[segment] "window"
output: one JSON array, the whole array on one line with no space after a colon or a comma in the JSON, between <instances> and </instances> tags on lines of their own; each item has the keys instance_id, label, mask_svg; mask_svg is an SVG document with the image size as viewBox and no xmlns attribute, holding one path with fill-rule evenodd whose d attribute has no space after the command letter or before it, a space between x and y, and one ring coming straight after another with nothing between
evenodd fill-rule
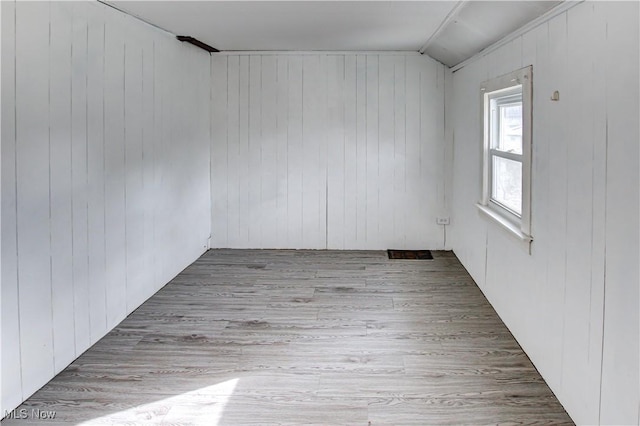
<instances>
[{"instance_id":1,"label":"window","mask_svg":"<svg viewBox=\"0 0 640 426\"><path fill-rule=\"evenodd\" d=\"M532 75L532 67L530 66L483 83L481 88L483 119L483 187L482 198L478 208L522 240L531 241L530 217L531 155Z\"/></svg>"}]
</instances>

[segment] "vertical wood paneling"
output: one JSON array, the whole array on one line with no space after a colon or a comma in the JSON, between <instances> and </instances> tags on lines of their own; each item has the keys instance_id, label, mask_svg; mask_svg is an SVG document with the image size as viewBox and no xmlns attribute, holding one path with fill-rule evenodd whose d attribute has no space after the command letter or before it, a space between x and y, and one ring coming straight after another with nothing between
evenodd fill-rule
<instances>
[{"instance_id":1,"label":"vertical wood paneling","mask_svg":"<svg viewBox=\"0 0 640 426\"><path fill-rule=\"evenodd\" d=\"M638 382L640 350L639 345L639 278L638 260L640 256L638 223L639 211L639 118L640 114L639 93L639 6L637 2L628 2L612 7L605 3L596 4L595 15L607 18L607 41L602 53L604 57L603 66L606 77L606 106L607 114L606 131L606 234L605 238L606 288L604 311L604 332L600 423L605 424L640 424L640 391Z\"/></svg>"},{"instance_id":2,"label":"vertical wood paneling","mask_svg":"<svg viewBox=\"0 0 640 426\"><path fill-rule=\"evenodd\" d=\"M125 46L124 73L125 103L124 107L125 145L124 161L125 171L125 183L126 263L126 278L127 286L126 309L127 315L147 298L144 283L143 258L144 254L144 209L143 176L143 150L142 71L143 51L141 29L136 25L130 22L127 26L127 40ZM137 43L128 42L136 39Z\"/></svg>"},{"instance_id":3,"label":"vertical wood paneling","mask_svg":"<svg viewBox=\"0 0 640 426\"><path fill-rule=\"evenodd\" d=\"M105 149L104 130L104 93L105 59L105 22L102 8L91 7L89 11L88 20L88 51L92 53L88 58L87 79L87 128L88 212L88 266L90 321L91 328L90 333L92 345L107 332L106 313L106 291L105 224L105 186L104 153Z\"/></svg>"},{"instance_id":4,"label":"vertical wood paneling","mask_svg":"<svg viewBox=\"0 0 640 426\"><path fill-rule=\"evenodd\" d=\"M443 183L443 193L444 203L443 210L438 214L442 216L449 215L451 221L453 218L453 207L454 167L454 148L455 136L454 129L452 125L453 119L452 115L453 93L453 74L443 69L444 98L443 101L445 105L443 114L445 125L443 131L445 143L443 155L444 163L449 166L444 170ZM444 242L444 248L448 250L452 249L450 232L451 227L443 226L442 230Z\"/></svg>"},{"instance_id":5,"label":"vertical wood paneling","mask_svg":"<svg viewBox=\"0 0 640 426\"><path fill-rule=\"evenodd\" d=\"M602 378L603 332L604 313L597 307L604 306L604 300L606 280L606 205L600 201L606 198L606 162L600 159L606 158L607 105L599 100L606 98L608 82L600 76L606 74L607 54L607 23L599 17L603 15L596 3L592 4L590 27L588 31L589 39L584 41L591 44L593 52L591 60L587 65L589 69L588 85L591 89L588 101L591 105L587 118L592 146L591 171L592 190L591 209L592 213L591 234L591 258L588 264L591 268L590 285L588 290L589 308L585 316L591 325L589 329L588 354L586 364L590 372L587 385L593 392L594 398L601 399L600 387ZM599 414L600 409L592 408L593 412ZM640 356L636 349L636 359Z\"/></svg>"},{"instance_id":6,"label":"vertical wood paneling","mask_svg":"<svg viewBox=\"0 0 640 426\"><path fill-rule=\"evenodd\" d=\"M212 60L211 72L212 90L212 111L211 122L213 139L219 142L212 145L211 154L211 172L213 184L211 189L212 204L212 238L223 246L227 247L230 222L227 212L229 204L229 199L234 191L229 188L227 175L234 172L228 168L229 157L235 154L234 150L237 140L237 124L233 125L233 130L229 118L236 110L226 111L230 98L228 91L234 90L227 83L228 59L224 56L214 56ZM217 198L212 196L218 194Z\"/></svg>"},{"instance_id":7,"label":"vertical wood paneling","mask_svg":"<svg viewBox=\"0 0 640 426\"><path fill-rule=\"evenodd\" d=\"M327 247L334 249L344 249L344 223L346 202L344 193L345 171L345 138L344 109L345 105L344 94L344 56L330 55L327 59L327 94L328 102L327 109L328 113L327 122L327 166L326 170L327 176L327 209L328 214L327 221Z\"/></svg>"},{"instance_id":8,"label":"vertical wood paneling","mask_svg":"<svg viewBox=\"0 0 640 426\"><path fill-rule=\"evenodd\" d=\"M250 56L240 56L239 71L239 142L238 159L240 163L238 184L239 202L239 226L238 230L239 234L238 242L231 247L236 247L244 245L250 245L249 237L250 233L249 221L250 177L252 171L248 161L245 160L249 158L249 130L250 122L249 107L250 103L249 94L249 64Z\"/></svg>"},{"instance_id":9,"label":"vertical wood paneling","mask_svg":"<svg viewBox=\"0 0 640 426\"><path fill-rule=\"evenodd\" d=\"M317 181L318 191L317 198L318 208L317 231L314 243L316 248L327 249L327 216L328 212L327 197L327 173L328 167L327 163L328 149L328 129L326 124L328 120L328 86L327 55L322 54L318 58L319 62L318 67L319 74L317 84L313 91L318 90L318 111L310 116L308 121L312 121L316 130L311 130L313 136L315 136L315 143L317 146L318 169L317 173L318 183Z\"/></svg>"},{"instance_id":10,"label":"vertical wood paneling","mask_svg":"<svg viewBox=\"0 0 640 426\"><path fill-rule=\"evenodd\" d=\"M10 342L10 344L2 344L0 357L2 376L0 386L0 410L10 409L18 405L22 398L20 326L18 275L17 240L16 229L17 225L16 192L16 110L15 37L15 2L0 2L1 33L0 38L2 52L1 75L2 90L1 105L1 117L2 123L1 132L1 191L2 195L1 210L1 281L1 309L0 324L3 342Z\"/></svg>"},{"instance_id":11,"label":"vertical wood paneling","mask_svg":"<svg viewBox=\"0 0 640 426\"><path fill-rule=\"evenodd\" d=\"M224 161L214 155L212 174L213 202L215 206L211 222L223 235L212 238L215 247L310 248L336 248L441 247L443 243L442 227L435 225L435 217L444 210L443 187L437 182L444 173L442 149L437 147L444 136L443 67L426 58L415 55L339 54L266 55L214 55L211 63L214 68L227 61L227 72L213 72L214 97L212 123L228 121L229 143L221 128L213 137L213 151L218 152L228 145L229 165L225 172ZM422 176L433 183L425 187Z\"/></svg>"},{"instance_id":12,"label":"vertical wood paneling","mask_svg":"<svg viewBox=\"0 0 640 426\"><path fill-rule=\"evenodd\" d=\"M522 52L518 66L521 67L528 65L533 64L536 58L538 44L539 32L547 32L547 25L543 25L534 30L523 35L522 38ZM545 268L531 268L531 278L541 284L536 287L530 296L524 295L520 297L529 297L537 303L541 300L542 290L544 290L542 283L547 281ZM540 147L532 147L532 157L536 157L535 164L535 169L532 167L532 173L540 177L539 183L543 187L548 187L548 173L544 176L540 175L539 171L541 167L543 168L547 167L544 160L539 164L541 158L537 156L537 151ZM531 256L535 258L536 262L546 262L548 259L546 253L531 250ZM543 110L546 100L542 99L535 99L533 102L533 108ZM530 350L541 352L542 348L542 341L537 338L531 341L535 342ZM540 139L539 144L544 147L546 143L544 129L540 129L537 134ZM528 302L525 315L536 315L535 311L532 307L532 303ZM546 214L546 210L547 206L538 206L537 214ZM544 362L547 363L550 356L546 356ZM546 55L546 51L542 50L540 55ZM544 83L544 79L543 81L538 83Z\"/></svg>"},{"instance_id":13,"label":"vertical wood paneling","mask_svg":"<svg viewBox=\"0 0 640 426\"><path fill-rule=\"evenodd\" d=\"M159 199L159 204L164 207L158 209L156 218L157 224L157 245L166 246L172 238L172 227L168 226L168 219L173 212L170 202L172 195L175 191L179 180L167 183L166 176L172 172L176 159L172 145L175 135L178 131L170 117L175 117L180 110L175 105L180 102L179 79L171 77L179 75L178 64L171 62L169 55L161 55L158 66L161 76L160 87L162 87L160 99L162 109L159 113L160 127L160 135L159 142L161 154L161 159L156 169L158 182L158 188L164 188ZM156 264L159 269L160 280L164 281L171 276L171 266L168 262L168 253L159 250ZM156 51L160 53L172 48L168 40L159 40Z\"/></svg>"},{"instance_id":14,"label":"vertical wood paneling","mask_svg":"<svg viewBox=\"0 0 640 426\"><path fill-rule=\"evenodd\" d=\"M172 106L178 99L178 95L175 90L176 80L170 77L176 73L174 64L170 62L170 56L161 53L173 48L167 39L158 39L154 50L157 54L156 63L156 70L157 116L159 133L157 137L157 151L159 160L155 168L157 190L161 191L158 198L158 207L155 213L156 229L156 244L162 247L169 243L171 237L166 225L171 212L169 202L171 193L174 189L171 182L167 182L165 177L171 170L171 166L174 160L171 146L173 135L173 124L171 118L173 114ZM171 275L168 269L167 258L168 254L158 249L156 259L156 267L158 271L158 278L161 283Z\"/></svg>"},{"instance_id":15,"label":"vertical wood paneling","mask_svg":"<svg viewBox=\"0 0 640 426\"><path fill-rule=\"evenodd\" d=\"M430 142L421 140L421 110L420 75L422 67L422 59L417 57L406 57L406 78L404 82L404 105L402 105L405 124L404 129L403 156L401 160L403 172L402 181L403 198L399 205L410 206L397 213L401 216L396 219L399 234L403 236L407 246L419 247L420 239L424 237L424 230L429 229L434 221L429 222L429 218L423 216L423 210L420 202L434 187L425 183L420 176L420 171L422 159L421 154L421 147ZM445 206L441 205L430 209L432 215L445 214Z\"/></svg>"},{"instance_id":16,"label":"vertical wood paneling","mask_svg":"<svg viewBox=\"0 0 640 426\"><path fill-rule=\"evenodd\" d=\"M41 386L42 377L52 377L54 372L52 314L50 194L49 83L49 23L50 5L46 3L27 3L17 2L16 7L16 52L24 53L16 55L16 117L17 197L18 271L19 289L18 298L20 317L20 337L22 369L23 396L28 396Z\"/></svg>"},{"instance_id":17,"label":"vertical wood paneling","mask_svg":"<svg viewBox=\"0 0 640 426\"><path fill-rule=\"evenodd\" d=\"M487 228L490 224L480 219L476 210L470 208L465 204L475 205L481 192L481 171L479 167L482 149L477 132L481 127L479 107L469 100L470 93L476 93L476 102L479 102L478 89L480 83L488 78L486 56L474 63L473 69L465 67L453 74L452 85L453 89L451 123L454 148L453 156L454 162L451 219L453 224L448 231L456 254L463 263L478 285L486 291L485 283ZM421 108L424 114L425 105ZM475 226L468 226L472 222Z\"/></svg>"},{"instance_id":18,"label":"vertical wood paneling","mask_svg":"<svg viewBox=\"0 0 640 426\"><path fill-rule=\"evenodd\" d=\"M240 59L237 55L226 59L227 66L225 72L228 79L219 84L214 80L212 81L213 95L214 116L223 112L226 117L227 138L226 142L227 148L227 174L221 177L213 162L211 173L213 179L211 188L212 194L211 198L215 209L218 203L217 188L223 186L223 181L226 189L226 209L220 212L225 218L214 217L213 225L218 224L216 228L212 229L212 243L225 247L233 247L238 243L240 236L240 176L242 172L239 168L241 163L239 158L240 152ZM222 97L216 96L217 92L215 88L220 86L226 86L227 99L225 105ZM212 140L212 152L217 152L217 132L215 128ZM213 65L218 57L212 57ZM219 75L213 68L214 76ZM226 229L221 228L226 222ZM220 193L224 196L225 190ZM215 117L211 118L215 122Z\"/></svg>"},{"instance_id":19,"label":"vertical wood paneling","mask_svg":"<svg viewBox=\"0 0 640 426\"><path fill-rule=\"evenodd\" d=\"M277 247L282 248L288 247L288 228L289 224L288 201L288 194L289 178L288 171L289 153L288 149L289 137L288 119L289 103L289 66L288 57L279 54L276 58L276 141L276 167L274 172L276 181L276 195L275 230L278 243Z\"/></svg>"},{"instance_id":20,"label":"vertical wood paneling","mask_svg":"<svg viewBox=\"0 0 640 426\"><path fill-rule=\"evenodd\" d=\"M368 207L370 221L367 236L375 235L378 243L387 246L392 243L395 221L395 210L396 204L394 187L395 181L395 138L396 116L395 94L396 88L395 74L396 56L378 56L377 63L369 64L372 68L377 66L378 82L374 80L369 81L371 88L366 95L378 100L373 105L378 104L376 118L372 123L367 123L372 127L368 134L372 137L368 140L368 157L372 158L368 165L368 174L367 181L369 193L373 194L372 202Z\"/></svg>"},{"instance_id":21,"label":"vertical wood paneling","mask_svg":"<svg viewBox=\"0 0 640 426\"><path fill-rule=\"evenodd\" d=\"M200 49L193 47L191 50L192 68L196 71L197 77L194 83L185 76L186 83L190 90L186 104L193 106L185 121L189 123L190 117L195 117L191 126L193 130L186 141L191 148L186 160L187 165L195 156L196 166L191 171L190 181L194 183L194 191L188 194L188 198L198 200L193 209L189 210L194 218L193 222L185 222L183 234L186 238L184 243L194 248L186 252L183 262L191 262L193 256L199 256L202 252L210 247L212 202L211 198L210 163L212 133L210 128L211 110L211 65L210 58Z\"/></svg>"},{"instance_id":22,"label":"vertical wood paneling","mask_svg":"<svg viewBox=\"0 0 640 426\"><path fill-rule=\"evenodd\" d=\"M157 168L160 192L156 231L159 245L163 248L157 259L157 265L162 268L162 281L166 282L178 273L193 257L204 250L210 233L210 215L211 211L209 169L210 157L209 142L209 80L210 65L208 56L192 46L177 44L165 34L160 40L163 44L155 51L162 56L159 68L163 74L162 93L162 157ZM170 247L183 247L178 251L171 251Z\"/></svg>"},{"instance_id":23,"label":"vertical wood paneling","mask_svg":"<svg viewBox=\"0 0 640 426\"><path fill-rule=\"evenodd\" d=\"M263 147L261 143L262 139L262 110L261 106L262 88L261 57L253 55L248 58L248 75L249 83L247 100L248 104L248 206L248 241L251 246L260 247L263 216L261 209L261 185L262 163L261 165Z\"/></svg>"},{"instance_id":24,"label":"vertical wood paneling","mask_svg":"<svg viewBox=\"0 0 640 426\"><path fill-rule=\"evenodd\" d=\"M436 203L443 205L441 212L437 216L450 216L450 207L447 202L448 193L446 183L446 179L447 169L450 165L434 169L437 179L436 191L430 193L436 195ZM452 75L443 67L439 67L436 63L432 63L431 68L436 72L436 84L432 89L435 96L441 99L442 104L446 103L444 93L447 83L447 78ZM445 140L446 135L444 126L439 123L446 123L446 113L445 108L436 108L432 115L433 125L436 140ZM447 148L445 144L427 144L435 148L436 156L443 164L447 165ZM447 227L440 225L436 227L430 227L426 231L435 238L442 236L445 240ZM433 216L431 222L435 222Z\"/></svg>"},{"instance_id":25,"label":"vertical wood paneling","mask_svg":"<svg viewBox=\"0 0 640 426\"><path fill-rule=\"evenodd\" d=\"M154 281L156 290L162 287L165 278L162 265L164 263L162 247L162 225L164 221L164 209L160 208L164 203L164 190L162 174L167 157L164 147L164 141L167 136L165 131L168 121L164 120L165 100L168 90L166 64L168 55L162 55L168 44L168 40L162 38L154 37L153 45L154 59L154 79L153 83L154 101L154 120L153 135L154 147L153 182L152 189L154 196L152 217L154 233L153 239L154 243L153 253L154 265Z\"/></svg>"},{"instance_id":26,"label":"vertical wood paneling","mask_svg":"<svg viewBox=\"0 0 640 426\"><path fill-rule=\"evenodd\" d=\"M302 57L296 56L287 56L289 85L288 92L288 155L287 170L288 176L287 193L288 217L287 243L289 247L303 247L303 211L302 207L303 183L303 170L305 166L303 160L303 87L303 66Z\"/></svg>"},{"instance_id":27,"label":"vertical wood paneling","mask_svg":"<svg viewBox=\"0 0 640 426\"><path fill-rule=\"evenodd\" d=\"M261 70L261 89L260 100L261 120L260 153L261 175L259 179L260 185L260 199L262 224L260 234L260 241L273 241L276 247L281 247L277 232L277 201L278 196L277 185L277 153L278 147L276 130L277 108L277 59L275 55L261 56L260 66Z\"/></svg>"},{"instance_id":28,"label":"vertical wood paneling","mask_svg":"<svg viewBox=\"0 0 640 426\"><path fill-rule=\"evenodd\" d=\"M75 300L73 265L73 251L74 245L72 197L73 192L72 177L73 168L72 161L72 81L69 77L72 73L72 34L73 8L68 3L59 8L51 8L50 70L49 113L50 118L51 168L51 262L52 284L52 324L53 330L55 373L59 372L73 360L76 354L76 335L68 330L75 330L75 302L69 310L69 301Z\"/></svg>"},{"instance_id":29,"label":"vertical wood paneling","mask_svg":"<svg viewBox=\"0 0 640 426\"><path fill-rule=\"evenodd\" d=\"M104 108L105 124L104 134L105 142L104 160L105 164L105 228L111 231L105 234L107 272L107 328L117 325L118 319L126 314L126 236L125 213L125 130L124 116L125 112L124 95L124 75L125 65L124 61L125 51L123 29L124 16L115 16L111 25L105 28L105 62L109 65L105 66ZM125 268L110 265L125 265Z\"/></svg>"},{"instance_id":30,"label":"vertical wood paneling","mask_svg":"<svg viewBox=\"0 0 640 426\"><path fill-rule=\"evenodd\" d=\"M3 96L2 101L2 412L13 409L138 306L204 251L211 227L209 163L210 135L210 56L99 3L34 2L2 3Z\"/></svg>"},{"instance_id":31,"label":"vertical wood paneling","mask_svg":"<svg viewBox=\"0 0 640 426\"><path fill-rule=\"evenodd\" d=\"M454 211L456 216L465 219L455 221L454 248L496 309L577 424L633 424L638 420L638 390L637 377L638 361L638 271L633 260L638 256L637 222L638 212L638 172L637 134L638 130L638 37L637 4L585 2L573 8L453 74L454 93ZM477 91L481 81L532 63L534 72L533 145L533 240L531 252L477 215L473 206L480 192L475 186L480 169L476 120L480 115L480 103L468 102L468 94ZM554 90L560 91L560 102L549 101ZM487 228L486 239L479 239L477 229ZM625 143L634 139L633 147Z\"/></svg>"},{"instance_id":32,"label":"vertical wood paneling","mask_svg":"<svg viewBox=\"0 0 640 426\"><path fill-rule=\"evenodd\" d=\"M145 290L139 294L143 297L148 297L149 292L154 290L158 284L155 279L156 267L155 251L157 247L155 243L155 233L154 212L157 208L156 200L158 192L155 187L154 167L156 160L155 97L155 53L153 37L145 31L141 31L140 38L142 46L142 136L142 201L141 205L143 226L142 257L142 270L141 287Z\"/></svg>"},{"instance_id":33,"label":"vertical wood paneling","mask_svg":"<svg viewBox=\"0 0 640 426\"><path fill-rule=\"evenodd\" d=\"M431 73L421 69L418 78L418 92L420 97L418 110L419 116L419 145L417 154L419 159L417 180L421 185L425 182L433 182L433 176L430 169L423 159L432 157L431 149L429 144L425 143L431 132L433 127L433 121L431 117L432 111L430 99L430 87L434 82L434 78ZM430 201L425 197L421 197L417 200L419 211L423 211ZM416 230L422 230L424 226L423 221L416 220L418 224ZM428 191L425 195L431 196Z\"/></svg>"},{"instance_id":34,"label":"vertical wood paneling","mask_svg":"<svg viewBox=\"0 0 640 426\"><path fill-rule=\"evenodd\" d=\"M438 210L432 210L428 206L437 205L444 206L443 186L444 182L444 167L433 167L433 163L442 164L444 160L444 143L434 143L434 140L444 140L444 129L441 123L445 122L443 105L444 77L444 68L440 67L435 63L430 62L421 73L423 96L424 101L421 106L422 114L421 154L420 158L425 160L420 162L422 178L419 182L428 182L428 190L426 190L422 199L423 205L421 211L429 212L424 221L419 221L424 227L420 231L430 239L444 239L443 226L435 224ZM433 102L436 98L439 102ZM445 210L444 216L448 215Z\"/></svg>"},{"instance_id":35,"label":"vertical wood paneling","mask_svg":"<svg viewBox=\"0 0 640 426\"><path fill-rule=\"evenodd\" d=\"M366 104L365 123L366 141L365 150L366 166L365 183L366 188L365 193L366 199L365 212L365 233L367 244L376 247L380 245L379 228L380 187L386 183L379 181L380 131L381 127L380 122L388 118L381 114L379 102L380 88L384 89L390 82L385 80L381 82L379 78L380 71L379 56L366 55L365 59L366 75L365 79L366 83L364 96Z\"/></svg>"},{"instance_id":36,"label":"vertical wood paneling","mask_svg":"<svg viewBox=\"0 0 640 426\"><path fill-rule=\"evenodd\" d=\"M392 194L388 194L384 199L393 201L393 206L404 206L400 209L394 208L392 213L393 219L393 225L387 232L387 245L394 244L398 239L402 247L407 246L406 212L416 209L411 198L406 197L406 171L407 159L406 155L407 141L406 135L407 117L407 102L406 95L407 79L406 68L407 56L396 56L394 63L393 96L394 113L393 158L393 179ZM440 121L442 126L444 121ZM385 205L390 204L385 201ZM438 141L442 143L442 139Z\"/></svg>"},{"instance_id":37,"label":"vertical wood paneling","mask_svg":"<svg viewBox=\"0 0 640 426\"><path fill-rule=\"evenodd\" d=\"M326 184L326 173L322 166L323 157L326 153L326 64L326 55L308 55L303 58L303 81L302 130L303 134L302 147L302 162L304 166L302 172L302 245L311 248L326 248L325 198Z\"/></svg>"},{"instance_id":38,"label":"vertical wood paneling","mask_svg":"<svg viewBox=\"0 0 640 426\"><path fill-rule=\"evenodd\" d=\"M356 175L355 195L356 199L356 243L354 248L364 248L368 247L367 234L367 166L368 162L367 155L367 55L357 55L356 64Z\"/></svg>"},{"instance_id":39,"label":"vertical wood paneling","mask_svg":"<svg viewBox=\"0 0 640 426\"><path fill-rule=\"evenodd\" d=\"M166 178L175 182L175 190L170 193L171 215L167 223L172 228L171 241L167 243L166 248L184 246L185 250L180 250L177 255L169 250L164 251L175 258L168 263L172 266L167 281L176 275L197 256L206 250L211 227L210 216L211 209L209 172L210 168L210 137L209 130L210 108L210 57L200 49L190 45L177 44L170 39L174 56L183 57L177 72L172 78L181 82L177 92L181 94L178 102L174 102L174 112L181 111L172 121L176 127L175 136L171 144L173 157L178 160ZM185 204L191 207L185 209Z\"/></svg>"},{"instance_id":40,"label":"vertical wood paneling","mask_svg":"<svg viewBox=\"0 0 640 426\"><path fill-rule=\"evenodd\" d=\"M536 128L536 142L532 147L533 168L532 172L536 177L537 190L532 193L532 214L538 218L538 223L548 223L543 227L537 227L533 231L539 244L534 244L531 248L536 263L546 266L534 268L532 277L537 283L526 306L526 315L535 316L539 305L544 303L548 308L547 315L540 317L541 327L535 331L536 337L530 340L528 351L539 354L539 368L548 372L548 382L552 388L558 389L560 385L562 359L558 352L549 352L548 347L560 348L561 344L564 320L562 310L562 305L564 294L564 272L551 269L564 267L564 253L560 254L559 247L540 248L547 247L551 241L562 241L564 237L564 218L554 214L560 201L551 201L554 190L557 197L567 189L549 176L555 161L561 164L564 158L562 154L563 148L561 133L555 129L550 124L560 123L558 110L564 107L563 103L549 102L547 98L540 96L534 98L533 108L539 121L550 125ZM550 93L563 87L565 66L563 49L566 49L566 40L558 39L557 46L550 46L549 41L550 27L548 22L523 36L523 57L520 65L535 64L536 68L551 70L537 75L535 82L540 93ZM525 294L521 297L529 297Z\"/></svg>"},{"instance_id":41,"label":"vertical wood paneling","mask_svg":"<svg viewBox=\"0 0 640 426\"><path fill-rule=\"evenodd\" d=\"M87 215L87 64L88 59L87 42L88 29L87 12L88 4L83 2L73 4L73 15L71 49L71 153L72 203L73 291L74 299L76 356L81 354L81 348L89 347L90 341L89 293L87 241L88 243Z\"/></svg>"},{"instance_id":42,"label":"vertical wood paneling","mask_svg":"<svg viewBox=\"0 0 640 426\"><path fill-rule=\"evenodd\" d=\"M547 316L555 327L549 328L556 331L553 339L547 340L556 344L554 354L556 354L549 363L550 377L548 381L551 386L556 385L560 388L561 382L562 357L560 351L564 334L564 311L566 267L565 251L567 215L556 213L564 210L564 204L567 197L567 171L566 167L567 157L567 131L562 124L568 106L562 102L546 103L545 116L540 116L540 120L545 120L549 134L547 156L549 164L547 173L553 172L553 178L550 177L546 191L538 183L539 191L534 191L532 207L534 213L538 207L533 206L533 201L540 200L536 205L540 206L543 201L536 197L541 193L548 193L548 208L553 211L544 227L537 224L542 222L536 221L537 228L544 228L549 236L546 245L549 259L546 267L549 292L541 299L547 301L556 309L551 309L552 315ZM549 44L548 63L539 63L540 67L547 65L548 72L541 76L540 88L546 88L552 91L565 89L568 74L567 53L566 19L562 18L549 21L547 38L538 42ZM541 85L548 81L547 85ZM545 238L543 233L540 237Z\"/></svg>"},{"instance_id":43,"label":"vertical wood paneling","mask_svg":"<svg viewBox=\"0 0 640 426\"><path fill-rule=\"evenodd\" d=\"M575 419L579 423L587 423L598 417L598 409L601 351L592 352L591 345L601 348L602 312L598 309L598 317L592 317L592 310L597 306L602 306L603 276L598 276L598 263L592 264L593 244L602 245L602 241L594 241L593 229L605 225L594 221L594 197L600 194L601 183L593 181L593 173L599 169L598 161L594 161L594 144L599 128L605 126L604 118L595 113L601 95L594 86L594 60L593 49L598 47L598 38L600 34L593 8L589 7L574 8L567 13L567 46L571 75L567 82L566 93L575 102L575 106L567 111L566 122L571 123L573 129L567 136L567 169L571 171L567 176L567 189L566 212L568 218L566 232L566 254L565 311L563 349L563 386L583 390L566 395L568 409L581 414ZM585 83L591 90L584 90Z\"/></svg>"},{"instance_id":44,"label":"vertical wood paneling","mask_svg":"<svg viewBox=\"0 0 640 426\"><path fill-rule=\"evenodd\" d=\"M343 154L344 169L342 185L344 225L342 229L342 248L358 246L358 165L357 114L357 57L353 55L344 56L343 72L344 76L343 87L344 112L343 121L344 125ZM333 229L329 227L329 233L336 233Z\"/></svg>"},{"instance_id":45,"label":"vertical wood paneling","mask_svg":"<svg viewBox=\"0 0 640 426\"><path fill-rule=\"evenodd\" d=\"M154 43L154 111L154 155L156 159L153 172L154 176L154 191L157 195L155 201L156 207L153 212L154 230L154 241L156 248L154 255L155 273L156 283L162 282L165 278L164 265L165 260L163 251L159 247L163 247L165 239L163 223L165 223L167 214L166 209L159 207L165 205L166 189L163 180L164 171L169 160L169 155L165 147L169 136L169 128L170 122L167 116L168 102L167 98L170 91L170 83L168 77L168 55L161 55L169 45L168 41L162 38L155 38Z\"/></svg>"}]
</instances>

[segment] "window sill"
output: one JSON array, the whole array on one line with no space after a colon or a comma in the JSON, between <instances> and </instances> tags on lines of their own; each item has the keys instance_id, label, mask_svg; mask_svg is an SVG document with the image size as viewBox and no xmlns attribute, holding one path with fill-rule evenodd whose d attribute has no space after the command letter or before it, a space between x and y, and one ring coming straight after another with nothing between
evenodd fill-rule
<instances>
[{"instance_id":1,"label":"window sill","mask_svg":"<svg viewBox=\"0 0 640 426\"><path fill-rule=\"evenodd\" d=\"M531 235L526 234L520 229L518 225L510 221L494 210L487 206L482 204L476 204L477 208L487 217L504 229L511 235L520 241L527 243L529 243L534 240Z\"/></svg>"}]
</instances>

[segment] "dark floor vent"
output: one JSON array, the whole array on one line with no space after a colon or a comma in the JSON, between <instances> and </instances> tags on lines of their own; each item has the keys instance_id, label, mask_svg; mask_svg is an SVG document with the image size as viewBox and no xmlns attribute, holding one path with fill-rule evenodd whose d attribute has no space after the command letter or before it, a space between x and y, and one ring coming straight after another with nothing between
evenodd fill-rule
<instances>
[{"instance_id":1,"label":"dark floor vent","mask_svg":"<svg viewBox=\"0 0 640 426\"><path fill-rule=\"evenodd\" d=\"M421 260L429 260L433 259L433 257L430 250L394 250L390 249L387 250L389 259L398 259Z\"/></svg>"}]
</instances>

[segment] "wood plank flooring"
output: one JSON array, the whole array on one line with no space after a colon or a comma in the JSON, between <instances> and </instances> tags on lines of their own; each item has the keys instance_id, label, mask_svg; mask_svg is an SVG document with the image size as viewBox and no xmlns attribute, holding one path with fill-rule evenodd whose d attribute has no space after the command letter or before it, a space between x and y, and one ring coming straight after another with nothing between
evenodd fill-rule
<instances>
[{"instance_id":1,"label":"wood plank flooring","mask_svg":"<svg viewBox=\"0 0 640 426\"><path fill-rule=\"evenodd\" d=\"M533 424L573 424L569 417L455 256L449 252L434 252L434 260L388 260L383 251L210 250L17 409L25 409L26 419L5 419L1 424L131 424L256 425L287 424L348 425ZM54 420L34 420L32 409L57 412Z\"/></svg>"}]
</instances>

